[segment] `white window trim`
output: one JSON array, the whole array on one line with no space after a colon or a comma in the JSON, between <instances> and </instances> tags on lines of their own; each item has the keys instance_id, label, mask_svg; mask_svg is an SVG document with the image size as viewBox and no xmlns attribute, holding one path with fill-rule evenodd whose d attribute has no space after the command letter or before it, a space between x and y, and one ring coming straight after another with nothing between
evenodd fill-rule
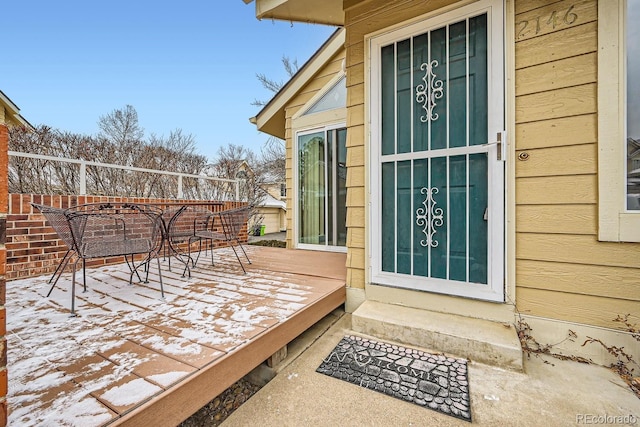
<instances>
[{"instance_id":1,"label":"white window trim","mask_svg":"<svg viewBox=\"0 0 640 427\"><path fill-rule=\"evenodd\" d=\"M625 45L626 29L625 22L626 0L598 1L598 184L599 196L598 201L599 219L598 238L602 241L629 242L640 242L640 212L628 211L626 207L626 176L624 172L626 168L626 76Z\"/></svg>"},{"instance_id":2,"label":"white window trim","mask_svg":"<svg viewBox=\"0 0 640 427\"><path fill-rule=\"evenodd\" d=\"M294 184L292 198L293 213L292 217L293 245L295 249L318 250L328 252L336 252L347 253L347 247L324 244L307 244L299 242L299 202L298 191L299 187L298 143L299 136L317 132L327 132L336 129L346 128L346 108L339 110L344 110L345 116L342 122L318 125L303 129L294 130L294 140L292 145L293 149L292 155L293 179Z\"/></svg>"}]
</instances>

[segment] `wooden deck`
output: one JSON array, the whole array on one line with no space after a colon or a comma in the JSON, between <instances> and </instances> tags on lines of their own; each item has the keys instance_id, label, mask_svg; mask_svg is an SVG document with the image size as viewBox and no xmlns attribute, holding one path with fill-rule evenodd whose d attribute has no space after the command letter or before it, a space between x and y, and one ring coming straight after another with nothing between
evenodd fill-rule
<instances>
[{"instance_id":1,"label":"wooden deck","mask_svg":"<svg viewBox=\"0 0 640 427\"><path fill-rule=\"evenodd\" d=\"M7 282L7 325L9 384L9 425L80 425L173 426L182 421L345 301L345 254L291 250L246 246L252 262L244 276L230 248L215 250L216 265L212 267L208 256L199 262L190 279L181 277L181 269L175 267L171 273L165 260L162 268L166 299L161 299L156 267L152 267L150 283L129 285L126 264L87 271L88 292L82 293L79 284L76 304L77 318L69 317L71 274L64 274L50 298L46 298L48 276Z\"/></svg>"}]
</instances>

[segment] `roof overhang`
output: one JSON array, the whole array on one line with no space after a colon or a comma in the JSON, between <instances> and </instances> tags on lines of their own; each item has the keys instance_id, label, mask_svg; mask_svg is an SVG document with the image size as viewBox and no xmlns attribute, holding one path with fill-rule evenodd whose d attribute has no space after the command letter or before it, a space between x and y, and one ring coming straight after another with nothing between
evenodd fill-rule
<instances>
[{"instance_id":1,"label":"roof overhang","mask_svg":"<svg viewBox=\"0 0 640 427\"><path fill-rule=\"evenodd\" d=\"M306 0L255 0L256 6L256 17L259 19L273 19L297 22L312 23L339 26L344 25L344 21L343 0L322 0L318 1ZM242 0L248 4L254 0Z\"/></svg>"},{"instance_id":2,"label":"roof overhang","mask_svg":"<svg viewBox=\"0 0 640 427\"><path fill-rule=\"evenodd\" d=\"M302 90L306 85L322 68L326 64L344 47L345 41L345 33L344 28L339 28L332 35L320 48L298 71L264 107L255 117L250 118L250 122L256 125L259 131L266 133L281 139L285 139L285 108L292 98Z\"/></svg>"},{"instance_id":3,"label":"roof overhang","mask_svg":"<svg viewBox=\"0 0 640 427\"><path fill-rule=\"evenodd\" d=\"M19 111L20 111L16 104L7 96L0 90L0 106L4 109L5 113L5 124L10 125L24 126L25 127L32 130L34 129L32 125L25 119L20 115Z\"/></svg>"}]
</instances>

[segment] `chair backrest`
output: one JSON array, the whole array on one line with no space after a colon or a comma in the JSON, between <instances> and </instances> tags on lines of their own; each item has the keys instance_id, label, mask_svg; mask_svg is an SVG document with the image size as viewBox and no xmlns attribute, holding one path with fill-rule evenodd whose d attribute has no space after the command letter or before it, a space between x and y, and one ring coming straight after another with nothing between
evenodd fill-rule
<instances>
[{"instance_id":1,"label":"chair backrest","mask_svg":"<svg viewBox=\"0 0 640 427\"><path fill-rule=\"evenodd\" d=\"M82 257L86 248L91 247L92 252L91 257L121 255L121 251L135 247L130 245L124 247L121 242L145 241L149 244L136 246L140 248L148 248L150 252L159 249L162 244L164 229L162 221L162 210L156 207L142 204L120 203L96 203L75 206L65 211L76 247Z\"/></svg>"},{"instance_id":2,"label":"chair backrest","mask_svg":"<svg viewBox=\"0 0 640 427\"><path fill-rule=\"evenodd\" d=\"M185 241L194 236L196 231L197 231L201 228L199 224L202 220L202 218L207 218L207 216L211 215L211 211L205 208L198 206L192 206L187 205L180 207L177 211L173 210L174 213L171 216L167 227L168 239L174 242L180 242Z\"/></svg>"},{"instance_id":3,"label":"chair backrest","mask_svg":"<svg viewBox=\"0 0 640 427\"><path fill-rule=\"evenodd\" d=\"M231 209L219 212L221 222L226 239L227 240L237 240L241 232L246 226L249 217L250 209L249 205L239 208Z\"/></svg>"},{"instance_id":4,"label":"chair backrest","mask_svg":"<svg viewBox=\"0 0 640 427\"><path fill-rule=\"evenodd\" d=\"M50 206L33 203L30 205L39 210L66 246L70 249L74 248L74 242L69 223L65 214L65 209L57 208Z\"/></svg>"}]
</instances>

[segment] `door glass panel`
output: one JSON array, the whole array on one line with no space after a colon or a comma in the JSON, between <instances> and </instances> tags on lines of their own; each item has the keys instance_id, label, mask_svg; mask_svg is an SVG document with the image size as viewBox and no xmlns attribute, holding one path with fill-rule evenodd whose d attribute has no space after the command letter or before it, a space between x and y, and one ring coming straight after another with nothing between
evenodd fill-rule
<instances>
[{"instance_id":1,"label":"door glass panel","mask_svg":"<svg viewBox=\"0 0 640 427\"><path fill-rule=\"evenodd\" d=\"M432 61L436 60L438 65L435 70L436 78L446 81L447 77L447 65L448 67L446 28L440 28L430 33L431 41L430 48ZM430 122L431 132L431 138L430 149L440 149L447 148L447 126L448 118L447 96L442 96L438 101L437 112L438 116L438 120Z\"/></svg>"},{"instance_id":2,"label":"door glass panel","mask_svg":"<svg viewBox=\"0 0 640 427\"><path fill-rule=\"evenodd\" d=\"M437 246L430 248L431 256L431 271L430 276L443 279L447 279L447 264L448 228L446 219L449 215L447 201L448 188L447 181L447 157L439 157L431 159L431 187L439 190L438 193L433 196L437 206L442 209L444 218L441 226L437 227L434 237L437 242Z\"/></svg>"},{"instance_id":3,"label":"door glass panel","mask_svg":"<svg viewBox=\"0 0 640 427\"><path fill-rule=\"evenodd\" d=\"M467 277L466 259L467 243L466 245L467 223L467 186L466 182L467 176L466 156L454 156L450 158L449 175L449 213L448 217L450 234L449 261L449 278L453 280L466 281Z\"/></svg>"},{"instance_id":4,"label":"door glass panel","mask_svg":"<svg viewBox=\"0 0 640 427\"><path fill-rule=\"evenodd\" d=\"M423 245L426 236L423 233L423 228L412 223L413 229L413 274L419 276L428 277L429 255L429 246ZM424 208L423 202L426 198L421 188L428 188L429 172L428 159L418 159L414 161L413 172L413 177L414 181L413 188L413 195L414 205L413 210L414 212L421 208Z\"/></svg>"},{"instance_id":5,"label":"door glass panel","mask_svg":"<svg viewBox=\"0 0 640 427\"><path fill-rule=\"evenodd\" d=\"M397 244L397 273L411 274L411 241L410 236L413 229L413 220L414 216L411 207L412 207L411 200L412 196L411 187L411 161L402 161L397 163L397 189L397 230L396 234Z\"/></svg>"},{"instance_id":6,"label":"door glass panel","mask_svg":"<svg viewBox=\"0 0 640 427\"><path fill-rule=\"evenodd\" d=\"M487 284L487 249L488 227L488 198L487 153L471 154L469 160L469 262L469 282Z\"/></svg>"},{"instance_id":7,"label":"door glass panel","mask_svg":"<svg viewBox=\"0 0 640 427\"><path fill-rule=\"evenodd\" d=\"M383 155L395 154L395 46L393 44L382 48L381 55L381 103L382 137L381 151Z\"/></svg>"},{"instance_id":8,"label":"door glass panel","mask_svg":"<svg viewBox=\"0 0 640 427\"><path fill-rule=\"evenodd\" d=\"M382 271L391 272L395 272L395 262L394 258L395 248L395 215L393 207L395 203L395 162L382 163L382 205L386 207L381 214L381 258Z\"/></svg>"},{"instance_id":9,"label":"door glass panel","mask_svg":"<svg viewBox=\"0 0 640 427\"><path fill-rule=\"evenodd\" d=\"M411 41L408 39L397 44L397 115L400 117L411 117L412 92L411 71ZM411 151L411 122L406 120L397 122L397 144L399 153L406 153Z\"/></svg>"},{"instance_id":10,"label":"door glass panel","mask_svg":"<svg viewBox=\"0 0 640 427\"><path fill-rule=\"evenodd\" d=\"M422 79L424 75L423 64L429 64L429 51L428 47L429 33L426 33L413 38L413 87L416 88L420 85L426 84ZM414 100L414 110L417 112L413 114L413 151L426 151L429 147L429 126L425 126L419 113L422 107L415 97L412 91L412 97Z\"/></svg>"},{"instance_id":11,"label":"door glass panel","mask_svg":"<svg viewBox=\"0 0 640 427\"><path fill-rule=\"evenodd\" d=\"M483 15L469 19L469 98L470 108L469 121L470 145L479 145L487 143L488 129L488 90L487 83L488 79L487 72L487 15Z\"/></svg>"},{"instance_id":12,"label":"door glass panel","mask_svg":"<svg viewBox=\"0 0 640 427\"><path fill-rule=\"evenodd\" d=\"M337 199L336 206L336 232L337 238L336 245L341 246L346 246L347 233L346 222L346 198L347 194L346 179L347 171L346 166L347 154L346 145L347 129L342 129L336 130L337 138L336 150L337 152L334 171L336 183L336 195Z\"/></svg>"},{"instance_id":13,"label":"door glass panel","mask_svg":"<svg viewBox=\"0 0 640 427\"><path fill-rule=\"evenodd\" d=\"M466 20L449 26L449 78L448 83L449 103L450 125L450 134L449 147L459 147L467 145L466 124L467 126L467 103L466 99L467 89L467 67L466 28Z\"/></svg>"},{"instance_id":14,"label":"door glass panel","mask_svg":"<svg viewBox=\"0 0 640 427\"><path fill-rule=\"evenodd\" d=\"M335 130L331 130L327 132L326 143L327 156L326 161L326 169L329 173L327 177L327 192L326 197L328 206L327 213L327 245L334 245L334 218L333 211L336 205L334 194L334 175L332 172L334 168L334 162L333 162L335 146Z\"/></svg>"},{"instance_id":15,"label":"door glass panel","mask_svg":"<svg viewBox=\"0 0 640 427\"><path fill-rule=\"evenodd\" d=\"M300 243L325 244L325 143L324 132L300 136L298 141L299 187L299 217Z\"/></svg>"},{"instance_id":16,"label":"door glass panel","mask_svg":"<svg viewBox=\"0 0 640 427\"><path fill-rule=\"evenodd\" d=\"M298 195L299 243L319 245L346 246L346 142L347 128L325 130L298 136Z\"/></svg>"}]
</instances>

